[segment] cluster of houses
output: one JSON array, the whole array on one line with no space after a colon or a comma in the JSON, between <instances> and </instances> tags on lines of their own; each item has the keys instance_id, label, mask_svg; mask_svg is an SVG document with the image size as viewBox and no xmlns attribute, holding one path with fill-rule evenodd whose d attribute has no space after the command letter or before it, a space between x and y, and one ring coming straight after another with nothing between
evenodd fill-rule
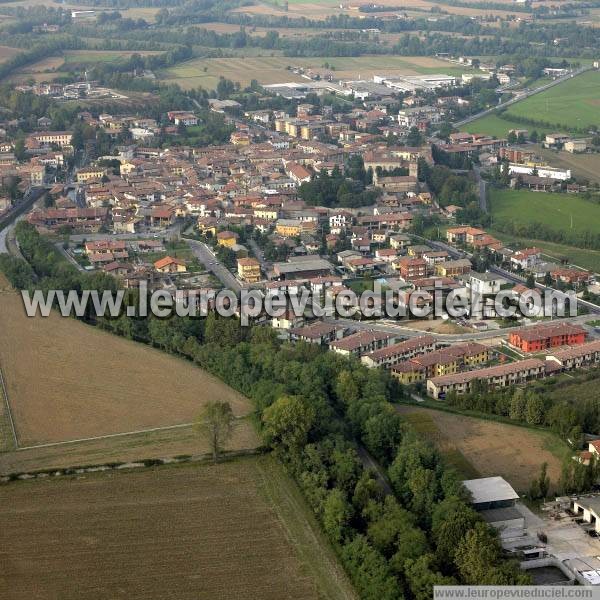
<instances>
[{"instance_id":1,"label":"cluster of houses","mask_svg":"<svg viewBox=\"0 0 600 600\"><path fill-rule=\"evenodd\" d=\"M581 268L577 268L549 261L545 258L541 249L536 247L526 248L514 251L506 246L500 241L481 229L470 226L458 226L447 228L446 235L448 242L458 247L462 247L474 251L486 250L498 256L507 267L524 275L531 274L535 280L542 281L549 276L553 284L562 284L572 286L576 288L592 282L594 278L591 272ZM525 290L517 288L517 293Z\"/></svg>"},{"instance_id":2,"label":"cluster of houses","mask_svg":"<svg viewBox=\"0 0 600 600\"><path fill-rule=\"evenodd\" d=\"M502 353L487 345L471 342L449 345L441 343L432 334L403 340L396 334L385 333L376 329L363 329L356 331L319 321L308 324L294 324L289 321L288 339L329 346L329 350L347 357L359 358L367 367L388 369L393 377L405 385L423 384L432 398L443 399L450 393L461 394L470 393L476 381L491 388L502 388L535 380L564 371L600 364L600 340L587 341L588 332L583 328L566 322L528 326L511 332L506 342L507 347L522 353L523 359L511 361Z\"/></svg>"}]
</instances>

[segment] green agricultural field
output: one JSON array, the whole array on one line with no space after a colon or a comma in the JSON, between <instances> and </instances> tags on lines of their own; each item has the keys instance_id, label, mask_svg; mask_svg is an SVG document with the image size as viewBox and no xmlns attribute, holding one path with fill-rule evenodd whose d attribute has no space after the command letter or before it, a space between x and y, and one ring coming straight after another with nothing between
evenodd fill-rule
<instances>
[{"instance_id":1,"label":"green agricultural field","mask_svg":"<svg viewBox=\"0 0 600 600\"><path fill-rule=\"evenodd\" d=\"M148 55L163 53L159 51L102 51L84 50L82 51L64 51L64 61L66 64L95 63L108 63L127 58L133 54Z\"/></svg>"},{"instance_id":2,"label":"green agricultural field","mask_svg":"<svg viewBox=\"0 0 600 600\"><path fill-rule=\"evenodd\" d=\"M306 80L291 72L287 67L299 67L310 68L318 72L325 72L332 69L339 78L371 78L375 73L412 75L434 73L442 73L457 75L471 71L467 68L450 67L447 62L430 57L365 56L359 57L315 57L307 58L272 56L254 57L193 59L166 70L161 75L162 79L188 88L200 86L210 89L215 87L220 76L247 85L254 79L265 85L292 81L306 82Z\"/></svg>"},{"instance_id":3,"label":"green agricultural field","mask_svg":"<svg viewBox=\"0 0 600 600\"><path fill-rule=\"evenodd\" d=\"M569 130L586 128L592 125L600 125L600 71L588 71L546 91L528 98L510 107L507 111L508 118L512 115L550 123Z\"/></svg>"},{"instance_id":4,"label":"green agricultural field","mask_svg":"<svg viewBox=\"0 0 600 600\"><path fill-rule=\"evenodd\" d=\"M571 229L575 231L600 231L600 206L575 195L555 193L542 193L525 190L492 190L490 194L491 209L494 220L514 220L524 224L533 223L540 223L557 230Z\"/></svg>"},{"instance_id":5,"label":"green agricultural field","mask_svg":"<svg viewBox=\"0 0 600 600\"><path fill-rule=\"evenodd\" d=\"M595 232L600 230L600 206L575 195L532 192L525 190L491 190L490 195L490 206L494 221L511 220L524 225L539 223L558 231L572 230L580 232L587 231ZM535 245L542 248L549 257L557 259L566 258L572 263L595 272L600 272L600 251L584 249L557 243L520 237L495 231L492 226L491 233L506 243L527 246Z\"/></svg>"},{"instance_id":6,"label":"green agricultural field","mask_svg":"<svg viewBox=\"0 0 600 600\"><path fill-rule=\"evenodd\" d=\"M535 129L538 133L543 134L550 132L550 128L534 127L515 122L507 118L502 118L495 114L491 114L466 124L460 128L465 132L483 134L499 138L506 138L510 129L527 129L531 132Z\"/></svg>"},{"instance_id":7,"label":"green agricultural field","mask_svg":"<svg viewBox=\"0 0 600 600\"><path fill-rule=\"evenodd\" d=\"M535 130L544 134L557 129L572 130L586 128L592 125L600 125L600 71L589 71L583 74L568 80L546 91L530 97L509 107L503 114L502 118L496 114L485 116L463 126L461 130L471 133L481 133L500 138L506 137L510 129L522 129ZM553 124L546 126L531 125L511 119L512 115ZM535 87L544 82L539 80L528 87Z\"/></svg>"}]
</instances>

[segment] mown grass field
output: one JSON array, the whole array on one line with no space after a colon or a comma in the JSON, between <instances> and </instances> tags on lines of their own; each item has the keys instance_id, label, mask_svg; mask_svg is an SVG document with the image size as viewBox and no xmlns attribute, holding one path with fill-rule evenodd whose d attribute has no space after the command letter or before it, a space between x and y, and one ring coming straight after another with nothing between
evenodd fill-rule
<instances>
[{"instance_id":1,"label":"mown grass field","mask_svg":"<svg viewBox=\"0 0 600 600\"><path fill-rule=\"evenodd\" d=\"M510 129L527 129L531 132L535 129L540 134L550 133L551 128L537 127L533 127L512 121L507 117L505 112L504 119L495 114L489 114L464 125L459 129L471 133L478 133L500 138L506 138Z\"/></svg>"},{"instance_id":2,"label":"mown grass field","mask_svg":"<svg viewBox=\"0 0 600 600\"><path fill-rule=\"evenodd\" d=\"M502 138L507 136L509 129L521 129L536 130L540 133L550 133L558 128L569 130L586 128L592 125L600 125L600 71L593 70L582 74L540 93L525 99L509 107L504 113L502 118L494 114L483 117L465 125L460 129L472 133L480 133ZM510 119L512 115L550 123L553 125L531 125Z\"/></svg>"},{"instance_id":3,"label":"mown grass field","mask_svg":"<svg viewBox=\"0 0 600 600\"><path fill-rule=\"evenodd\" d=\"M325 63L335 70L335 76L342 78L370 78L375 74L399 74L412 75L434 73L444 73L458 75L471 70L450 66L447 62L429 57L365 56L359 57L318 57L304 58L273 56L262 56L258 57L194 59L165 70L161 75L162 78L188 88L200 86L210 89L216 87L220 76L247 85L253 79L264 85L294 81L307 82L303 78L291 72L287 67L302 67L325 72Z\"/></svg>"},{"instance_id":4,"label":"mown grass field","mask_svg":"<svg viewBox=\"0 0 600 600\"><path fill-rule=\"evenodd\" d=\"M237 416L247 415L253 410L250 402L225 384L190 363L144 345L138 344L53 313L47 318L26 316L21 298L16 293L2 292L0 296L0 330L2 334L0 358L20 446L67 441L194 422L207 400L228 400Z\"/></svg>"},{"instance_id":5,"label":"mown grass field","mask_svg":"<svg viewBox=\"0 0 600 600\"><path fill-rule=\"evenodd\" d=\"M566 194L539 193L526 190L490 190L490 209L494 220L514 220L520 223L541 223L558 231L571 230L597 232L600 228L600 206L575 195ZM572 246L539 240L524 238L495 231L492 224L491 233L506 243L514 245L529 246L536 245L543 249L549 257L558 260L566 257L571 263L594 272L600 272L600 251L577 248Z\"/></svg>"},{"instance_id":6,"label":"mown grass field","mask_svg":"<svg viewBox=\"0 0 600 600\"><path fill-rule=\"evenodd\" d=\"M419 431L439 448L446 461L456 469L465 478L485 477L499 475L505 478L519 493L528 491L532 479L538 475L543 462L548 462L548 473L552 484L556 485L560 476L561 465L568 452L567 447L552 433L485 419L476 418L457 413L414 406L400 406L399 410L403 417L408 419Z\"/></svg>"},{"instance_id":7,"label":"mown grass field","mask_svg":"<svg viewBox=\"0 0 600 600\"><path fill-rule=\"evenodd\" d=\"M582 74L536 95L530 97L509 107L507 111L507 116L513 115L547 122L561 126L567 129L579 129L586 128L592 125L600 125L600 72L594 70Z\"/></svg>"},{"instance_id":8,"label":"mown grass field","mask_svg":"<svg viewBox=\"0 0 600 600\"><path fill-rule=\"evenodd\" d=\"M0 595L4 600L58 599L69 600L129 599L227 600L234 598L321 600L355 600L355 594L295 485L272 458L264 456L213 465L185 465L118 473L90 474L76 478L60 478L12 483L0 487L0 526L2 533Z\"/></svg>"},{"instance_id":9,"label":"mown grass field","mask_svg":"<svg viewBox=\"0 0 600 600\"><path fill-rule=\"evenodd\" d=\"M502 190L492 189L490 193L490 207L493 218L500 220L513 220L523 224L532 223L541 223L557 230L590 231L596 232L600 230L600 205L593 203L573 194L551 193L542 193L525 190Z\"/></svg>"}]
</instances>

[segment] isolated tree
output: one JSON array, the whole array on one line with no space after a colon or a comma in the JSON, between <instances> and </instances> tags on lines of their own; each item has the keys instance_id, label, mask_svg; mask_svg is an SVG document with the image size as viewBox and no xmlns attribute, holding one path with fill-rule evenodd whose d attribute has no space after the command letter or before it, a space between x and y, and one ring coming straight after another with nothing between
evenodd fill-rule
<instances>
[{"instance_id":1,"label":"isolated tree","mask_svg":"<svg viewBox=\"0 0 600 600\"><path fill-rule=\"evenodd\" d=\"M216 464L219 455L225 444L231 436L235 417L234 417L231 406L228 402L216 401L211 401L207 405L198 419L197 424L198 429L208 434L209 441L213 457L213 460Z\"/></svg>"}]
</instances>

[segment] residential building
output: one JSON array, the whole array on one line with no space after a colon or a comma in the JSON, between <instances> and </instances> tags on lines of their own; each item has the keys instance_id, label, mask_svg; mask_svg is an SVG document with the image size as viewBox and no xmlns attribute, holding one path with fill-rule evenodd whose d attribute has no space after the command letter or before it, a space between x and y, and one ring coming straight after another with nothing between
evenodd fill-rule
<instances>
[{"instance_id":1,"label":"residential building","mask_svg":"<svg viewBox=\"0 0 600 600\"><path fill-rule=\"evenodd\" d=\"M218 245L230 248L237 244L239 237L237 233L230 231L222 231L217 234L217 243Z\"/></svg>"},{"instance_id":2,"label":"residential building","mask_svg":"<svg viewBox=\"0 0 600 600\"><path fill-rule=\"evenodd\" d=\"M509 344L523 352L537 352L556 347L566 345L575 345L582 344L586 341L587 332L583 327L569 323L555 323L547 324L543 323L538 325L523 328L509 332Z\"/></svg>"},{"instance_id":3,"label":"residential building","mask_svg":"<svg viewBox=\"0 0 600 600\"><path fill-rule=\"evenodd\" d=\"M522 384L532 380L539 379L545 375L545 363L541 360L532 358L491 367L436 377L427 380L427 393L435 399L443 399L448 393L453 392L461 395L469 392L474 381L480 381L492 388L503 388L511 385Z\"/></svg>"},{"instance_id":4,"label":"residential building","mask_svg":"<svg viewBox=\"0 0 600 600\"><path fill-rule=\"evenodd\" d=\"M168 256L154 262L154 266L155 270L161 273L179 273L186 272L187 268L185 262L175 258Z\"/></svg>"},{"instance_id":5,"label":"residential building","mask_svg":"<svg viewBox=\"0 0 600 600\"><path fill-rule=\"evenodd\" d=\"M567 347L553 352L546 357L546 360L552 361L558 363L563 370L570 370L600 363L600 340L595 340L590 342L579 345L575 347Z\"/></svg>"},{"instance_id":6,"label":"residential building","mask_svg":"<svg viewBox=\"0 0 600 600\"><path fill-rule=\"evenodd\" d=\"M434 270L436 275L444 277L455 277L469 273L472 269L472 265L469 259L458 259L451 261L446 261L436 264Z\"/></svg>"},{"instance_id":7,"label":"residential building","mask_svg":"<svg viewBox=\"0 0 600 600\"><path fill-rule=\"evenodd\" d=\"M382 348L361 357L361 361L367 366L371 368L380 367L389 368L403 361L405 361L419 354L433 351L436 347L436 340L431 336L421 336Z\"/></svg>"},{"instance_id":8,"label":"residential building","mask_svg":"<svg viewBox=\"0 0 600 600\"><path fill-rule=\"evenodd\" d=\"M345 356L353 356L360 357L365 354L378 350L387 346L396 339L393 335L371 330L364 330L335 341L330 344L330 349Z\"/></svg>"},{"instance_id":9,"label":"residential building","mask_svg":"<svg viewBox=\"0 0 600 600\"><path fill-rule=\"evenodd\" d=\"M258 283L261 279L260 262L253 258L240 258L237 260L238 274L240 279L248 283Z\"/></svg>"}]
</instances>

